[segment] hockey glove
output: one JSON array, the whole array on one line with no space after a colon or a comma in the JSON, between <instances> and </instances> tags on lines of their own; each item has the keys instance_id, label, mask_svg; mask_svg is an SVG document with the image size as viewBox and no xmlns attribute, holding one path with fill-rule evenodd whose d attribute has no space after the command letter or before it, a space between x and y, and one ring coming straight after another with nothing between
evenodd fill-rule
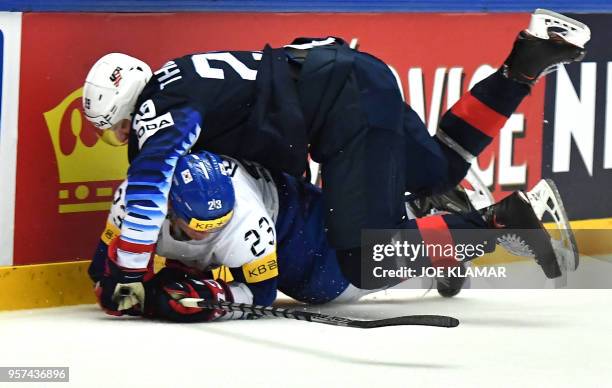
<instances>
[{"instance_id":1,"label":"hockey glove","mask_svg":"<svg viewBox=\"0 0 612 388\"><path fill-rule=\"evenodd\" d=\"M104 275L101 280L96 283L95 288L95 292L98 302L102 308L107 314L116 316L127 315L142 315L142 311L145 303L145 289L143 282L150 280L153 276L153 260L149 260L148 268L134 269L121 267L116 261L116 248L117 238L109 246L107 261L106 259Z\"/></svg>"},{"instance_id":2,"label":"hockey glove","mask_svg":"<svg viewBox=\"0 0 612 388\"><path fill-rule=\"evenodd\" d=\"M191 308L183 306L179 300L183 298L197 298L209 301L252 302L252 294L244 284L239 283L229 285L221 280L203 279L197 279L186 273L174 268L163 268L152 281L146 283L147 301L146 314L154 318L166 319L177 322L205 322L220 319L238 319L242 317L242 312L237 315L218 309Z\"/></svg>"}]
</instances>

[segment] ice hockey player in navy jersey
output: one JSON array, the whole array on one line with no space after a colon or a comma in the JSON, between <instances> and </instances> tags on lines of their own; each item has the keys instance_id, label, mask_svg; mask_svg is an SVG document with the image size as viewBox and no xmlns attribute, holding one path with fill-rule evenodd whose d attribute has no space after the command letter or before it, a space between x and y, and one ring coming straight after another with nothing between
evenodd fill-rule
<instances>
[{"instance_id":1,"label":"ice hockey player in navy jersey","mask_svg":"<svg viewBox=\"0 0 612 388\"><path fill-rule=\"evenodd\" d=\"M436 220L417 222L404 216L405 191L421 197L444 192L458 184L465 175L472 160L490 143L539 77L557 64L580 60L585 54L584 44L591 38L588 26L550 11L536 10L528 29L520 32L509 55L499 70L477 84L443 115L436 135L431 137L414 111L404 103L394 77L387 65L372 55L352 50L339 38L299 39L284 47L274 49L266 45L262 51L246 52L233 51L192 54L170 61L153 74L144 62L122 54L110 54L97 61L89 72L84 86L83 105L86 116L98 129L102 138L113 145L128 142L130 163L126 191L126 213L116 251L115 267L101 282L101 289L119 299L130 300L129 293L119 294L119 289L141 290L143 280L151 276L148 263L165 216L172 175L178 158L191 150L206 150L259 163L269 169L300 177L306 169L308 154L322 165L323 194L328 242L335 248L341 271L358 288L372 288L380 285L363 280L361 269L361 230L367 229L417 228L427 236L427 229L446 229L452 237L452 228L493 227L541 227L532 222L534 217L511 218L500 224L501 213L488 218L475 214L443 214ZM536 259L550 278L562 274L549 242L536 253ZM526 203L522 212L514 211L507 214L529 214Z\"/></svg>"}]
</instances>

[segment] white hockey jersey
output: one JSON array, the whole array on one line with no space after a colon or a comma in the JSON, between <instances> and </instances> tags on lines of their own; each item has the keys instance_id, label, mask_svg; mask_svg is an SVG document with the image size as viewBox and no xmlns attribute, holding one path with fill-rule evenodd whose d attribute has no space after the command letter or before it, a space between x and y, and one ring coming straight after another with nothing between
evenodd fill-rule
<instances>
[{"instance_id":1,"label":"white hockey jersey","mask_svg":"<svg viewBox=\"0 0 612 388\"><path fill-rule=\"evenodd\" d=\"M212 232L202 240L194 240L182 241L172 236L169 219L163 223L157 245L157 253L162 256L180 261L189 266L203 270L209 270L224 265L231 268L239 267L253 262L265 264L271 261L276 261L276 234L274 226L278 213L278 194L274 183L266 170L254 164L249 164L247 168L242 164L235 160L223 157L226 170L232 179L236 197L233 216L229 223L218 231ZM251 276L244 276L249 280L266 280Z\"/></svg>"},{"instance_id":2,"label":"white hockey jersey","mask_svg":"<svg viewBox=\"0 0 612 388\"><path fill-rule=\"evenodd\" d=\"M225 227L216 232L212 232L202 240L186 240L174 237L182 235L172 231L172 226L168 218L163 222L157 242L156 254L179 261L188 266L202 270L210 270L223 265L232 268L242 267L244 278L247 283L256 283L279 275L276 257L276 239L275 224L279 210L278 193L276 187L267 170L254 163L239 162L231 158L223 157L225 170L232 179L236 198L233 217ZM125 211L125 181L117 189L102 240L108 240L120 230Z\"/></svg>"}]
</instances>

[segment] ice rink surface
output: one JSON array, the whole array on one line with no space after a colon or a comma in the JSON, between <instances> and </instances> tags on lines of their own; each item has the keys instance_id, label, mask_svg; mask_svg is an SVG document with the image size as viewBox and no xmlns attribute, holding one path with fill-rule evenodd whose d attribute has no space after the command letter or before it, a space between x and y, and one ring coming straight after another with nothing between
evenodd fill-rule
<instances>
[{"instance_id":1,"label":"ice rink surface","mask_svg":"<svg viewBox=\"0 0 612 388\"><path fill-rule=\"evenodd\" d=\"M461 319L461 325L455 329L408 326L363 330L273 318L254 321L240 321L200 324L176 324L106 316L94 305L0 313L0 366L70 366L70 383L44 383L37 386L112 387L378 387L610 387L610 356L612 352L612 290L582 290L550 289L546 290L465 290L457 297L445 300L432 291L423 297L423 291L394 290L372 295L358 304L320 308L325 313L370 319L411 314L448 314ZM281 306L301 307L285 299Z\"/></svg>"}]
</instances>

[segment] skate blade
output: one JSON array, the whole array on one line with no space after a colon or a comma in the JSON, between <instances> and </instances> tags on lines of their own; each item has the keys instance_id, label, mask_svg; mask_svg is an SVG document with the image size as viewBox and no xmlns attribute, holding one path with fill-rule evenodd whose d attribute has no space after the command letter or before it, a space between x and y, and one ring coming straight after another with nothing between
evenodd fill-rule
<instances>
[{"instance_id":1,"label":"skate blade","mask_svg":"<svg viewBox=\"0 0 612 388\"><path fill-rule=\"evenodd\" d=\"M567 42L576 46L583 48L590 39L591 35L589 27L585 24L561 14L545 9L536 9L531 18L527 32L538 38L545 39L549 39L552 33L560 37Z\"/></svg>"},{"instance_id":2,"label":"skate blade","mask_svg":"<svg viewBox=\"0 0 612 388\"><path fill-rule=\"evenodd\" d=\"M536 215L541 220L547 212L555 223L561 239L556 239L551 236L551 240L559 266L567 271L574 271L578 268L579 262L579 255L575 237L573 233L558 189L553 181L549 179L543 179L536 184L533 189L526 193L528 197Z\"/></svg>"},{"instance_id":3,"label":"skate blade","mask_svg":"<svg viewBox=\"0 0 612 388\"><path fill-rule=\"evenodd\" d=\"M505 233L496 239L497 244L503 248L509 253L516 256L522 257L535 258L535 254L523 238L518 235L514 233Z\"/></svg>"}]
</instances>

